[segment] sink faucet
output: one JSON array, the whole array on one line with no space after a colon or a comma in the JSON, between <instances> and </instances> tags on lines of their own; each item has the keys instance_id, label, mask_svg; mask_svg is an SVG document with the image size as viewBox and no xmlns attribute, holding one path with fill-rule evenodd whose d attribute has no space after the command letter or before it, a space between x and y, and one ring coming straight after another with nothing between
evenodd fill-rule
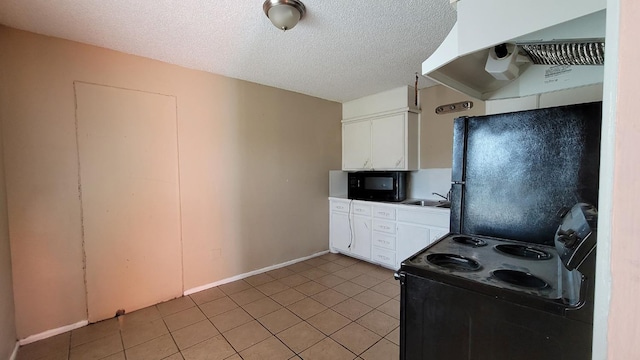
<instances>
[{"instance_id":1,"label":"sink faucet","mask_svg":"<svg viewBox=\"0 0 640 360\"><path fill-rule=\"evenodd\" d=\"M449 191L446 196L442 195L438 193L434 192L432 194L440 197L450 202L451 198L450 200L451 195L451 191Z\"/></svg>"}]
</instances>

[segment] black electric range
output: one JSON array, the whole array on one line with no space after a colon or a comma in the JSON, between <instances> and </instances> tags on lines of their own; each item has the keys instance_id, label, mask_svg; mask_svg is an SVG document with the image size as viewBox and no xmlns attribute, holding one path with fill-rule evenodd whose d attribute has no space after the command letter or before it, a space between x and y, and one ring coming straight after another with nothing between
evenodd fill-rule
<instances>
[{"instance_id":1,"label":"black electric range","mask_svg":"<svg viewBox=\"0 0 640 360\"><path fill-rule=\"evenodd\" d=\"M555 236L555 246L544 246L488 237L450 234L403 262L396 276L401 282L401 359L589 359L591 354L593 297L596 235L596 210L588 204L576 204L566 215Z\"/></svg>"}]
</instances>

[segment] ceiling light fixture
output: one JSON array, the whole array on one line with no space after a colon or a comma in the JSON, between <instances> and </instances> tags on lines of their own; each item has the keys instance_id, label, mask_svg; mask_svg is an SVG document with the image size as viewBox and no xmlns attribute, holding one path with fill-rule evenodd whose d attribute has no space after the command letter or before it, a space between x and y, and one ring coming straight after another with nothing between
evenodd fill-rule
<instances>
[{"instance_id":1,"label":"ceiling light fixture","mask_svg":"<svg viewBox=\"0 0 640 360\"><path fill-rule=\"evenodd\" d=\"M263 5L263 10L274 26L284 31L291 29L296 26L299 20L305 15L306 9L303 3L297 0L266 0Z\"/></svg>"}]
</instances>

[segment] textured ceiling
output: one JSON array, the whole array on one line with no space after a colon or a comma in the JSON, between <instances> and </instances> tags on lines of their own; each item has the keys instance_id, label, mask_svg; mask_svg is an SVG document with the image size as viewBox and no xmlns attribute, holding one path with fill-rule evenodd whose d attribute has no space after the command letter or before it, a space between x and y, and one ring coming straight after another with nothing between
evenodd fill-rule
<instances>
[{"instance_id":1,"label":"textured ceiling","mask_svg":"<svg viewBox=\"0 0 640 360\"><path fill-rule=\"evenodd\" d=\"M413 85L422 63L440 44L455 22L456 13L447 0L355 0L303 0L307 8L307 14L294 29L284 32L275 28L263 13L261 0L218 1L206 0L1 0L0 5L0 23L15 28L90 44L183 66L332 100L342 102L405 85ZM418 88L434 84L421 76Z\"/></svg>"}]
</instances>

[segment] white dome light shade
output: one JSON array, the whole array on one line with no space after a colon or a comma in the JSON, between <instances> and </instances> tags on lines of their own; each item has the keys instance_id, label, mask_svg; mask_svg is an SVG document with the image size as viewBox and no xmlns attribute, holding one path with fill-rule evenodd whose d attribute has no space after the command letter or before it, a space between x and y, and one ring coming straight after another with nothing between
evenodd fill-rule
<instances>
[{"instance_id":1,"label":"white dome light shade","mask_svg":"<svg viewBox=\"0 0 640 360\"><path fill-rule=\"evenodd\" d=\"M267 0L263 5L263 10L274 26L285 31L293 28L304 15L306 10L304 5L302 2L295 0Z\"/></svg>"},{"instance_id":2,"label":"white dome light shade","mask_svg":"<svg viewBox=\"0 0 640 360\"><path fill-rule=\"evenodd\" d=\"M288 30L292 28L296 25L300 18L300 13L294 8L288 5L277 5L270 8L268 12L268 16L274 26L283 30Z\"/></svg>"}]
</instances>

